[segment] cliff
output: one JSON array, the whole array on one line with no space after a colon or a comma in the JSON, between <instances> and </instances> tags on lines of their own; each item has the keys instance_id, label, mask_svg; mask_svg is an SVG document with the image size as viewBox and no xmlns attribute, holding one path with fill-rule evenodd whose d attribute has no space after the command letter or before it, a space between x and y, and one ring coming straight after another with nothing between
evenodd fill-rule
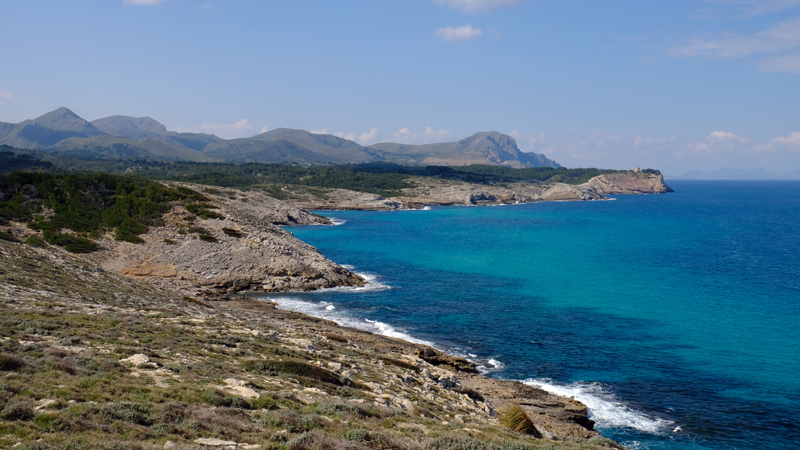
<instances>
[{"instance_id":1,"label":"cliff","mask_svg":"<svg viewBox=\"0 0 800 450\"><path fill-rule=\"evenodd\" d=\"M399 196L387 198L373 194L359 193L339 189L326 191L324 198L316 197L305 192L295 200L287 200L299 207L311 210L335 210L339 209L366 210L374 210L415 209L427 206L512 204L545 201L571 201L604 200L606 195L627 194L649 194L673 192L664 182L661 174L626 172L598 175L584 184L574 185L561 183L547 184L538 184L521 182L492 185L477 184L454 180L431 177L413 177L409 180L415 187L402 189Z\"/></svg>"}]
</instances>

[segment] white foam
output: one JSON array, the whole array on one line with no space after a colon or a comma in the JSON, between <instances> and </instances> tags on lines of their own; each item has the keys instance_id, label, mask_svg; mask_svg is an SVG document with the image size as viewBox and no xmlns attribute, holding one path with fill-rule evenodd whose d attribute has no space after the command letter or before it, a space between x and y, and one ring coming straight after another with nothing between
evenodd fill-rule
<instances>
[{"instance_id":1,"label":"white foam","mask_svg":"<svg viewBox=\"0 0 800 450\"><path fill-rule=\"evenodd\" d=\"M325 288L306 292L308 294L314 294L334 292L352 292L357 293L382 291L392 289L391 286L381 283L378 276L374 274L363 272L354 272L355 273L365 279L369 283L364 286L359 287L357 286L342 286L329 288ZM353 271L353 266L343 265L341 266L347 269Z\"/></svg>"},{"instance_id":2,"label":"white foam","mask_svg":"<svg viewBox=\"0 0 800 450\"><path fill-rule=\"evenodd\" d=\"M633 409L619 401L613 393L598 383L577 382L568 385L558 384L549 379L527 379L524 383L564 397L573 397L587 406L590 419L594 420L597 426L601 428L623 427L630 428L652 434L660 434L672 430L675 426L674 422L651 416L641 411Z\"/></svg>"},{"instance_id":3,"label":"white foam","mask_svg":"<svg viewBox=\"0 0 800 450\"><path fill-rule=\"evenodd\" d=\"M496 370L502 369L504 366L505 365L501 362L493 358L488 359L488 363L495 367L493 368Z\"/></svg>"},{"instance_id":4,"label":"white foam","mask_svg":"<svg viewBox=\"0 0 800 450\"><path fill-rule=\"evenodd\" d=\"M329 217L330 220L332 225L337 226L345 224L347 221L342 219L338 219L333 217Z\"/></svg>"},{"instance_id":5,"label":"white foam","mask_svg":"<svg viewBox=\"0 0 800 450\"><path fill-rule=\"evenodd\" d=\"M302 313L311 316L331 320L342 326L358 328L373 333L398 338L414 343L433 346L432 342L427 341L415 338L402 330L385 323L374 320L354 318L338 311L335 306L327 302L317 302L301 300L293 297L277 296L279 297L268 297L268 300L276 303L279 309L294 311Z\"/></svg>"}]
</instances>

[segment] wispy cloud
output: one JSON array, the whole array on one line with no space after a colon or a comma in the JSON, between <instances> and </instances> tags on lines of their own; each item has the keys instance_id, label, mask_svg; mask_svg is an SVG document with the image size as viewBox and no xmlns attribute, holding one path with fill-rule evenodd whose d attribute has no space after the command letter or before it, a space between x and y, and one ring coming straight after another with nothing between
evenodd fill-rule
<instances>
[{"instance_id":1,"label":"wispy cloud","mask_svg":"<svg viewBox=\"0 0 800 450\"><path fill-rule=\"evenodd\" d=\"M176 131L183 132L200 132L218 135L220 137L228 139L245 137L248 133L253 128L248 119L243 119L234 123L209 124L205 124L195 127L176 127Z\"/></svg>"},{"instance_id":2,"label":"wispy cloud","mask_svg":"<svg viewBox=\"0 0 800 450\"><path fill-rule=\"evenodd\" d=\"M800 16L776 24L760 32L747 36L728 36L715 39L696 39L674 48L671 53L675 56L714 58L735 58L748 56L761 53L772 53L795 48L800 46Z\"/></svg>"},{"instance_id":3,"label":"wispy cloud","mask_svg":"<svg viewBox=\"0 0 800 450\"><path fill-rule=\"evenodd\" d=\"M123 0L123 4L130 5L155 5L164 1L166 0Z\"/></svg>"},{"instance_id":4,"label":"wispy cloud","mask_svg":"<svg viewBox=\"0 0 800 450\"><path fill-rule=\"evenodd\" d=\"M710 3L719 5L733 10L741 16L746 17L752 17L782 11L800 6L800 0L709 0Z\"/></svg>"},{"instance_id":5,"label":"wispy cloud","mask_svg":"<svg viewBox=\"0 0 800 450\"><path fill-rule=\"evenodd\" d=\"M14 97L13 94L0 90L0 99L10 99Z\"/></svg>"},{"instance_id":6,"label":"wispy cloud","mask_svg":"<svg viewBox=\"0 0 800 450\"><path fill-rule=\"evenodd\" d=\"M452 135L448 130L444 129L436 130L429 126L421 133L414 133L408 128L402 128L393 134L393 141L395 142L407 144L415 144L415 145L447 141L452 139Z\"/></svg>"},{"instance_id":7,"label":"wispy cloud","mask_svg":"<svg viewBox=\"0 0 800 450\"><path fill-rule=\"evenodd\" d=\"M471 24L467 23L466 25L454 28L450 26L444 28L440 28L435 31L435 36L446 42L466 41L474 39L483 35L482 29L473 27Z\"/></svg>"},{"instance_id":8,"label":"wispy cloud","mask_svg":"<svg viewBox=\"0 0 800 450\"><path fill-rule=\"evenodd\" d=\"M266 125L262 127L260 131L261 133L265 133L269 131L270 130L268 126L266 126Z\"/></svg>"},{"instance_id":9,"label":"wispy cloud","mask_svg":"<svg viewBox=\"0 0 800 450\"><path fill-rule=\"evenodd\" d=\"M519 0L433 0L438 4L448 6L466 12L475 13L503 7L513 6L519 3Z\"/></svg>"}]
</instances>

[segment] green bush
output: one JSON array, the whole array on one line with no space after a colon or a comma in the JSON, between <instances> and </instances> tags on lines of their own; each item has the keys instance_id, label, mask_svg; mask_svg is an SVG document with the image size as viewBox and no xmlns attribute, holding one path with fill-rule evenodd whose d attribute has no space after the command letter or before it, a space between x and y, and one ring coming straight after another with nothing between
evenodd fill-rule
<instances>
[{"instance_id":1,"label":"green bush","mask_svg":"<svg viewBox=\"0 0 800 450\"><path fill-rule=\"evenodd\" d=\"M222 230L226 235L237 238L243 237L241 231L225 227L223 227Z\"/></svg>"},{"instance_id":2,"label":"green bush","mask_svg":"<svg viewBox=\"0 0 800 450\"><path fill-rule=\"evenodd\" d=\"M33 235L29 237L24 241L24 244L29 245L34 247L38 247L43 248L48 246L47 241L46 243L43 239L36 235Z\"/></svg>"},{"instance_id":3,"label":"green bush","mask_svg":"<svg viewBox=\"0 0 800 450\"><path fill-rule=\"evenodd\" d=\"M335 385L344 386L355 387L355 384L350 380L340 376L335 373L323 368L300 361L294 360L286 360L282 361L272 360L251 360L244 363L243 367L245 371L266 375L283 374L300 376Z\"/></svg>"},{"instance_id":4,"label":"green bush","mask_svg":"<svg viewBox=\"0 0 800 450\"><path fill-rule=\"evenodd\" d=\"M170 210L174 201L204 202L210 200L201 194L183 187L172 188L142 178L101 173L79 174L64 174L18 172L0 177L0 213L0 217L5 221L27 222L30 229L43 232L44 240L53 245L70 246L67 250L75 252L94 251L97 247L70 235L61 235L60 230L66 228L78 233L88 233L91 238L100 238L103 230L116 229L116 240L132 242L143 242L137 236L146 232L148 227L162 225L162 215ZM45 207L52 209L54 214L47 220L40 214ZM58 245L57 240L66 242Z\"/></svg>"},{"instance_id":5,"label":"green bush","mask_svg":"<svg viewBox=\"0 0 800 450\"><path fill-rule=\"evenodd\" d=\"M12 242L19 242L19 240L10 234L0 231L0 240L4 240Z\"/></svg>"}]
</instances>

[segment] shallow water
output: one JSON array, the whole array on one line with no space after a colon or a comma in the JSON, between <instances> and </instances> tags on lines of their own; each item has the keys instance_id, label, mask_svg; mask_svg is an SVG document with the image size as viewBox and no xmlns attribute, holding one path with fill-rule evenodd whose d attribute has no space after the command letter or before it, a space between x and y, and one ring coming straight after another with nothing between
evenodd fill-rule
<instances>
[{"instance_id":1,"label":"shallow water","mask_svg":"<svg viewBox=\"0 0 800 450\"><path fill-rule=\"evenodd\" d=\"M800 430L793 417L800 403L800 333L798 327L800 316L800 182L723 182L673 181L674 195L616 196L617 201L543 203L494 207L451 207L399 212L324 212L342 225L330 227L292 227L291 231L332 259L372 278L373 284L365 289L333 289L319 292L270 296L278 305L389 335L427 343L477 361L492 376L520 380L585 401L603 434L634 448L796 448Z\"/></svg>"}]
</instances>

